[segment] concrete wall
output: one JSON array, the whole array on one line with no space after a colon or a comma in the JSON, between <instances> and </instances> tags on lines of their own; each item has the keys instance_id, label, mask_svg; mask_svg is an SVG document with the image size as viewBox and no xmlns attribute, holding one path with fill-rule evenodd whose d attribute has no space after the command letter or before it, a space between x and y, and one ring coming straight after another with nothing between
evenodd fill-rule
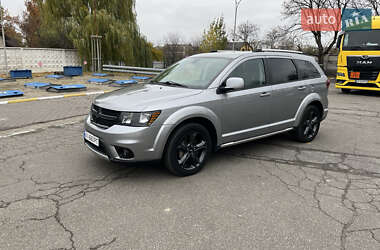
<instances>
[{"instance_id":1,"label":"concrete wall","mask_svg":"<svg viewBox=\"0 0 380 250\"><path fill-rule=\"evenodd\" d=\"M322 65L321 66L325 72L328 76L335 76L337 71L337 66L338 56L336 55L326 55L324 59L324 64ZM318 59L316 56L315 59L318 63Z\"/></svg>"},{"instance_id":2,"label":"concrete wall","mask_svg":"<svg viewBox=\"0 0 380 250\"><path fill-rule=\"evenodd\" d=\"M331 76L335 76L337 71L337 66L338 56L336 55L327 55L325 58L324 69L327 74L327 75Z\"/></svg>"},{"instance_id":3,"label":"concrete wall","mask_svg":"<svg viewBox=\"0 0 380 250\"><path fill-rule=\"evenodd\" d=\"M53 49L45 48L8 48L6 49L7 53L8 71L18 69L30 69L33 73L52 72L59 71L63 71L63 66L76 66L81 65L80 59L76 50ZM4 48L0 48L0 73L6 73L5 61Z\"/></svg>"}]
</instances>

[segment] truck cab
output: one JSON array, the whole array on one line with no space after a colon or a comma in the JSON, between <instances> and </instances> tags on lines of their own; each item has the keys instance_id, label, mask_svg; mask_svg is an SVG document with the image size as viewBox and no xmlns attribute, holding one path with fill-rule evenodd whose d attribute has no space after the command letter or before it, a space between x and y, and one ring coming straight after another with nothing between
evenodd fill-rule
<instances>
[{"instance_id":1,"label":"truck cab","mask_svg":"<svg viewBox=\"0 0 380 250\"><path fill-rule=\"evenodd\" d=\"M340 89L345 93L349 92L354 89L359 90L363 90L380 91L380 16L372 17L372 29L368 30L351 30L342 32L339 36L337 46L339 50L336 81L336 88Z\"/></svg>"}]
</instances>

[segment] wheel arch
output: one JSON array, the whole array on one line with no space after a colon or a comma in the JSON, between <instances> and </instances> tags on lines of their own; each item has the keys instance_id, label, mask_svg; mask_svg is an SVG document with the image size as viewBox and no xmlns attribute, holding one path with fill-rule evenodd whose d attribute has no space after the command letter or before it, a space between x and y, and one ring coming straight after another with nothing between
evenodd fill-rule
<instances>
[{"instance_id":1,"label":"wheel arch","mask_svg":"<svg viewBox=\"0 0 380 250\"><path fill-rule=\"evenodd\" d=\"M174 113L166 120L165 125L171 125L171 129L167 134L165 141L165 145L164 152L165 152L167 144L170 138L177 129L186 124L191 123L197 123L203 125L209 132L212 139L214 151L220 143L221 131L221 124L219 119L217 115L211 110L205 107L188 107L183 109L179 110Z\"/></svg>"},{"instance_id":2,"label":"wheel arch","mask_svg":"<svg viewBox=\"0 0 380 250\"><path fill-rule=\"evenodd\" d=\"M324 108L323 106L321 97L316 93L312 93L305 98L301 104L296 114L294 127L300 126L299 125L301 121L302 117L302 116L305 110L309 105L313 105L317 107L320 111L322 116L321 119L323 116L324 112Z\"/></svg>"}]
</instances>

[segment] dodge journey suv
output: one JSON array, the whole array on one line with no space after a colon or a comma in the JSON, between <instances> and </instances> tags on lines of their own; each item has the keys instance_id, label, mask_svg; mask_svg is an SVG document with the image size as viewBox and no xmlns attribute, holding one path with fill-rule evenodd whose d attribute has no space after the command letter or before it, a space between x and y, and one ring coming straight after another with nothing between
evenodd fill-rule
<instances>
[{"instance_id":1,"label":"dodge journey suv","mask_svg":"<svg viewBox=\"0 0 380 250\"><path fill-rule=\"evenodd\" d=\"M138 84L99 96L93 102L90 114L85 122L84 141L88 148L98 155L114 162L132 162L162 160L163 164L175 175L186 176L194 174L201 170L212 152L222 148L289 131L298 142L310 142L317 136L321 121L326 118L328 110L328 90L330 82L316 62L314 58L294 52L286 51L262 51L260 52L223 52L195 55L182 60L173 65L146 84Z\"/></svg>"}]
</instances>

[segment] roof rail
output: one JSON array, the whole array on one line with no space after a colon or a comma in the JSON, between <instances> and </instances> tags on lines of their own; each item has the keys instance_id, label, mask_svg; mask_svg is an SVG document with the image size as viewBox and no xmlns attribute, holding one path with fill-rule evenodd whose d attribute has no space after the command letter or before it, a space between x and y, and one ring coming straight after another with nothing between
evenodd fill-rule
<instances>
[{"instance_id":1,"label":"roof rail","mask_svg":"<svg viewBox=\"0 0 380 250\"><path fill-rule=\"evenodd\" d=\"M301 51L290 50L276 49L262 49L254 51L257 52L279 52L290 53L301 54L305 54Z\"/></svg>"}]
</instances>

